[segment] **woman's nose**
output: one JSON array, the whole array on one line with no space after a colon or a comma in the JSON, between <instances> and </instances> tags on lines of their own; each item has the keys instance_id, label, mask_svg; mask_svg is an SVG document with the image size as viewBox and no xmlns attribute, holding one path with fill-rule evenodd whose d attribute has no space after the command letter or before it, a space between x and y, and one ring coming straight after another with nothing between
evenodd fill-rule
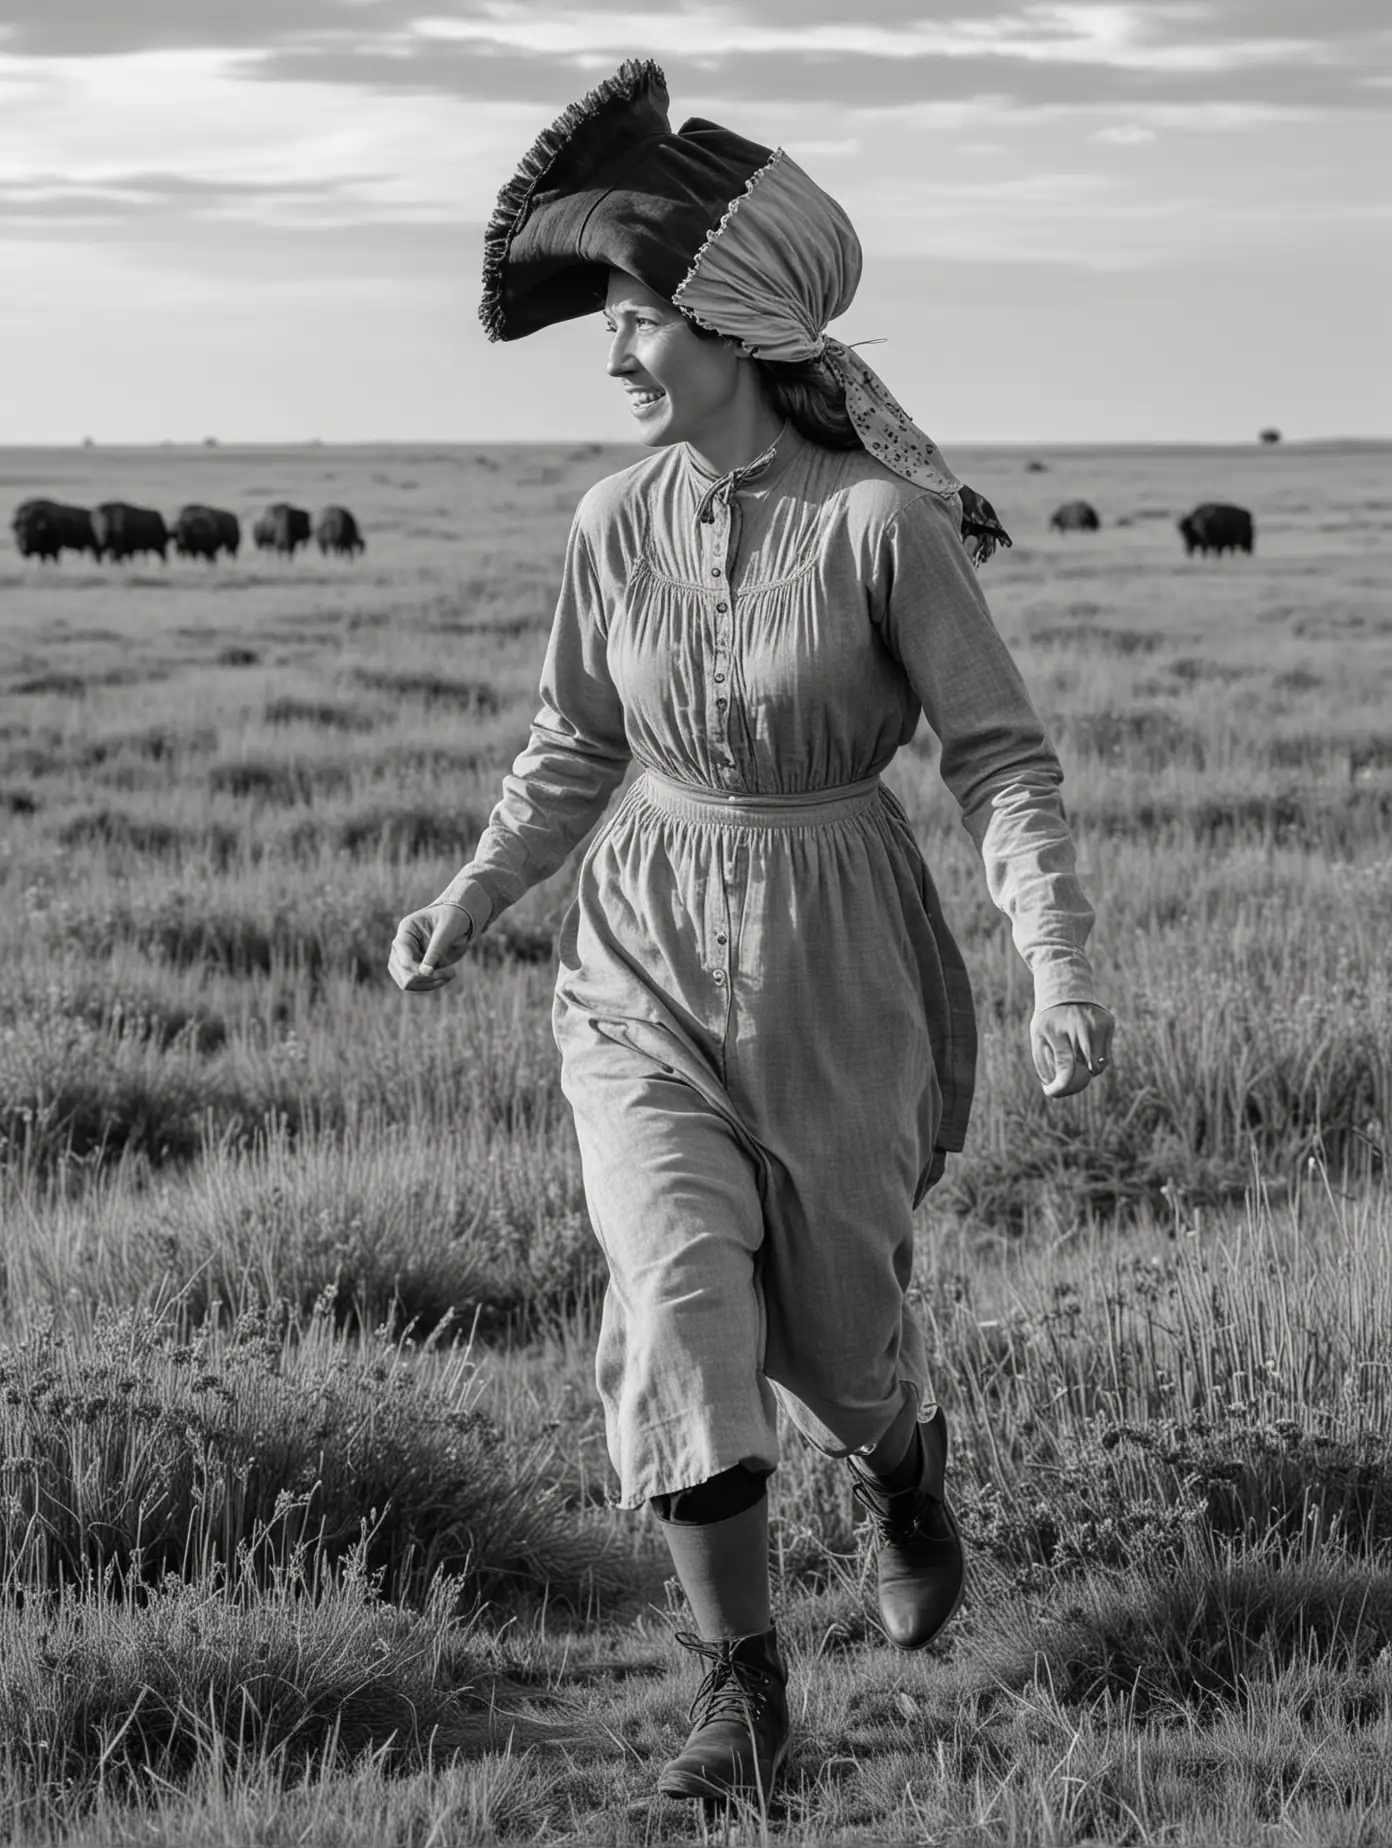
<instances>
[{"instance_id":1,"label":"woman's nose","mask_svg":"<svg viewBox=\"0 0 1392 1848\"><path fill-rule=\"evenodd\" d=\"M616 331L610 342L607 363L607 371L610 376L619 376L629 369L629 356L626 336L621 332Z\"/></svg>"}]
</instances>

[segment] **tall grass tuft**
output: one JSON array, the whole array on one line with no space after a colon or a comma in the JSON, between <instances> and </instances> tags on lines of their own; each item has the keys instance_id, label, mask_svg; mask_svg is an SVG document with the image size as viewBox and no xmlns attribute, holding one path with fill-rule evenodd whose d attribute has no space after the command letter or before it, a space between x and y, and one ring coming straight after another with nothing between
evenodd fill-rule
<instances>
[{"instance_id":1,"label":"tall grass tuft","mask_svg":"<svg viewBox=\"0 0 1392 1848\"><path fill-rule=\"evenodd\" d=\"M301 1553L314 1571L331 1569L354 1551L394 1601L420 1601L439 1572L455 1575L473 1591L584 1599L605 1567L593 1544L538 1486L535 1455L505 1451L480 1401L479 1371L466 1350L423 1352L408 1338L349 1342L320 1314L305 1324L253 1310L180 1339L167 1316L140 1309L101 1313L87 1335L44 1322L0 1350L0 1584L26 1599L64 1587L157 1585L170 1573L189 1580L242 1565L265 1576Z\"/></svg>"},{"instance_id":2,"label":"tall grass tuft","mask_svg":"<svg viewBox=\"0 0 1392 1848\"><path fill-rule=\"evenodd\" d=\"M371 1758L378 1771L402 1771L484 1748L497 1734L496 1685L485 1675L454 1585L441 1578L418 1612L386 1604L358 1548L331 1581L325 1581L303 1551L295 1551L269 1577L249 1562L255 1543L226 1568L193 1585L172 1576L137 1595L81 1596L68 1589L45 1601L0 1604L0 1730L5 1740L0 1786L11 1806L73 1822L102 1797L148 1800L152 1790L176 1786L215 1766L233 1780L253 1775L274 1787Z\"/></svg>"}]
</instances>

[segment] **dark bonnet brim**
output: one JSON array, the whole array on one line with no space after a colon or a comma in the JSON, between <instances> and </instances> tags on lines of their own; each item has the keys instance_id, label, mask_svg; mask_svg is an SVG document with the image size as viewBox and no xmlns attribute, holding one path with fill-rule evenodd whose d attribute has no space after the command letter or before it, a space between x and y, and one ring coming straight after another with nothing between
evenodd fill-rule
<instances>
[{"instance_id":1,"label":"dark bonnet brim","mask_svg":"<svg viewBox=\"0 0 1392 1848\"><path fill-rule=\"evenodd\" d=\"M605 114L631 111L640 100L650 98L665 121L669 100L664 71L654 60L628 58L611 77L565 109L547 129L543 130L500 192L484 236L483 291L479 314L491 341L508 338L503 286L508 251L525 217L534 194L579 131Z\"/></svg>"}]
</instances>

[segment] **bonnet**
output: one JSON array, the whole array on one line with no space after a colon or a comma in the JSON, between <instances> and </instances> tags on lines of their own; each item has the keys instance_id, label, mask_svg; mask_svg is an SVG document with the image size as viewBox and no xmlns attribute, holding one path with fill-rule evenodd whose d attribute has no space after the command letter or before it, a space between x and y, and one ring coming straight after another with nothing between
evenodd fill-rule
<instances>
[{"instance_id":1,"label":"bonnet","mask_svg":"<svg viewBox=\"0 0 1392 1848\"><path fill-rule=\"evenodd\" d=\"M867 451L895 473L935 493L949 504L978 565L1009 539L989 503L960 481L859 353L826 334L826 324L850 307L861 275L861 246L845 210L780 148L771 149L699 117L672 131L664 73L654 61L631 59L545 129L501 191L485 235L481 319L490 339L504 342L603 308L611 266L637 278L701 327L732 340L750 358L776 362L819 360L843 385L849 417Z\"/></svg>"}]
</instances>

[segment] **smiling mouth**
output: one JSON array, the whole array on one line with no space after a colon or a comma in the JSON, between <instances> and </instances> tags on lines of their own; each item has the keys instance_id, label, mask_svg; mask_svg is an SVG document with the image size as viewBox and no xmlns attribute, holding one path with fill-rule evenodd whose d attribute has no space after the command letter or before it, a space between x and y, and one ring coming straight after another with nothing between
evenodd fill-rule
<instances>
[{"instance_id":1,"label":"smiling mouth","mask_svg":"<svg viewBox=\"0 0 1392 1848\"><path fill-rule=\"evenodd\" d=\"M654 391L636 391L630 390L627 394L630 400L630 408L635 411L646 409L665 398L666 393L660 390Z\"/></svg>"}]
</instances>

